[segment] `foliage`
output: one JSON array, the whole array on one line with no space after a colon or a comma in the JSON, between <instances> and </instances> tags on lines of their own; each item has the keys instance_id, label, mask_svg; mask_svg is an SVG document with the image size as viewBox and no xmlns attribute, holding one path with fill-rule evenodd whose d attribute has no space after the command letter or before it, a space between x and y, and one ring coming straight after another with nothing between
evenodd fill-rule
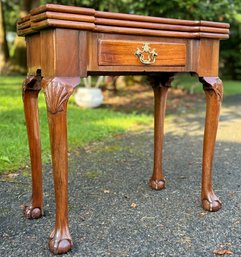
<instances>
[{"instance_id":1,"label":"foliage","mask_svg":"<svg viewBox=\"0 0 241 257\"><path fill-rule=\"evenodd\" d=\"M52 3L69 5L84 6L99 9L97 10L115 11L129 13L134 13L155 16L170 17L174 18L189 19L199 19L212 20L223 21L225 20L230 22L233 18L235 14L241 10L240 4L240 0L206 0L202 1L198 0L174 0L170 1L162 0L118 0L120 1L112 0L53 0ZM48 2L47 0L42 0L42 4Z\"/></svg>"},{"instance_id":2,"label":"foliage","mask_svg":"<svg viewBox=\"0 0 241 257\"><path fill-rule=\"evenodd\" d=\"M221 47L221 60L220 65L221 63L221 68L222 76L229 79L240 80L241 80L241 22L239 23L235 23L231 24L231 36L229 40L225 41L222 42Z\"/></svg>"},{"instance_id":3,"label":"foliage","mask_svg":"<svg viewBox=\"0 0 241 257\"><path fill-rule=\"evenodd\" d=\"M104 76L97 76L96 78L93 76L88 76L87 78L83 78L83 83L80 84L85 84L83 85L87 88L91 88L93 87L98 88L102 85L103 85L104 80Z\"/></svg>"},{"instance_id":4,"label":"foliage","mask_svg":"<svg viewBox=\"0 0 241 257\"><path fill-rule=\"evenodd\" d=\"M62 4L80 6L94 8L99 10L129 13L143 14L146 15L185 19L206 20L211 20L231 23L231 38L227 41L221 41L221 73L228 78L237 79L241 79L241 39L240 41L241 7L240 0L173 0L171 1L161 0L93 0L29 0L1 0L4 4L5 17L7 25L7 31L15 31L16 21L19 16L21 9L24 5L24 2L35 4L39 1L41 4L50 3Z\"/></svg>"},{"instance_id":5,"label":"foliage","mask_svg":"<svg viewBox=\"0 0 241 257\"><path fill-rule=\"evenodd\" d=\"M24 77L0 77L0 121L1 119L0 128L0 173L26 166L29 162L29 155L26 130L24 119L22 98L21 97L21 84ZM72 99L69 104L68 111L68 132L69 146L70 150L88 143L92 141L101 140L105 138L113 136L115 134L127 131L140 129L142 127L152 124L152 118L145 115L127 114L117 113L104 109L84 110L77 107ZM48 132L47 118L44 98L42 93L39 98L40 121L41 137L43 161L45 163L50 160L50 150Z\"/></svg>"},{"instance_id":6,"label":"foliage","mask_svg":"<svg viewBox=\"0 0 241 257\"><path fill-rule=\"evenodd\" d=\"M123 12L128 12L130 7L131 4L132 6L133 0L122 0L118 1L114 0L54 0L50 2L52 3L61 4L78 6L94 8L102 11L106 11ZM47 0L42 0L42 3L46 3L50 1Z\"/></svg>"},{"instance_id":7,"label":"foliage","mask_svg":"<svg viewBox=\"0 0 241 257\"><path fill-rule=\"evenodd\" d=\"M134 12L136 13L148 15L174 18L198 20L202 19L209 20L214 20L219 21L228 20L228 21L232 20L233 16L236 12L237 8L236 3L239 4L239 0L211 0L213 1L208 0L204 1L196 0L174 0L170 1L158 0L150 0L146 1L140 0L136 0L138 1L133 1L132 7Z\"/></svg>"},{"instance_id":8,"label":"foliage","mask_svg":"<svg viewBox=\"0 0 241 257\"><path fill-rule=\"evenodd\" d=\"M16 22L19 17L19 11L20 13L19 5L19 1L17 0L2 0L4 9L4 13L6 21L6 30L9 31L15 31L16 29Z\"/></svg>"}]
</instances>

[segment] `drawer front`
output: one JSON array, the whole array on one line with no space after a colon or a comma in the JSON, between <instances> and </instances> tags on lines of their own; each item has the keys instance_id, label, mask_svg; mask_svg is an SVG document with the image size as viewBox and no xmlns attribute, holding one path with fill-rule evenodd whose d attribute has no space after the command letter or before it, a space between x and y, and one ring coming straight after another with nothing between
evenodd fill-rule
<instances>
[{"instance_id":1,"label":"drawer front","mask_svg":"<svg viewBox=\"0 0 241 257\"><path fill-rule=\"evenodd\" d=\"M151 42L131 41L109 40L99 40L98 45L98 65L103 66L127 66L131 65L140 66L186 66L186 44L182 43Z\"/></svg>"}]
</instances>

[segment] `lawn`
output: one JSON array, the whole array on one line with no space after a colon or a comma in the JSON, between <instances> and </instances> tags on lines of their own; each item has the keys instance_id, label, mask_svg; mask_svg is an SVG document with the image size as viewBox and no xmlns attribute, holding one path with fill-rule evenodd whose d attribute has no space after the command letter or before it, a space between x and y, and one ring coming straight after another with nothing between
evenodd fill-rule
<instances>
[{"instance_id":1,"label":"lawn","mask_svg":"<svg viewBox=\"0 0 241 257\"><path fill-rule=\"evenodd\" d=\"M30 163L29 158L28 146L21 93L21 86L23 77L0 77L0 149L0 173L8 172L17 169L26 167ZM143 126L152 126L153 118L147 115L127 114L115 112L103 108L88 110L81 109L75 105L73 99L70 99L68 110L68 129L69 151L93 141L101 140L112 136L116 134L132 130L137 130L143 128ZM42 151L43 163L50 161L50 152L47 119L45 103L43 93L41 93L39 99L39 106L40 122Z\"/></svg>"},{"instance_id":2,"label":"lawn","mask_svg":"<svg viewBox=\"0 0 241 257\"><path fill-rule=\"evenodd\" d=\"M0 174L29 166L30 162L26 130L23 109L23 104L21 94L21 85L24 77L0 77L0 138L1 142L0 147ZM105 108L91 109L79 109L75 104L71 97L68 109L68 139L70 151L94 141L102 140L117 134L133 130L138 130L147 127L153 126L153 119L151 115L115 112ZM45 102L43 93L40 93L39 100L40 127L41 131L42 155L43 163L50 162L50 151L47 120ZM186 88L194 92L201 92L202 88L201 84L197 82L197 78L184 74L176 76L173 86ZM225 95L241 94L241 81L224 81L224 87ZM143 99L137 101L144 103Z\"/></svg>"},{"instance_id":3,"label":"lawn","mask_svg":"<svg viewBox=\"0 0 241 257\"><path fill-rule=\"evenodd\" d=\"M198 93L203 92L202 85L198 80L196 76L193 76L193 77L188 74L179 74L175 76L175 80L173 82L173 86L187 89L193 93ZM230 95L241 94L241 81L239 81L225 80L224 82L223 80L224 91L224 95L226 96Z\"/></svg>"}]
</instances>

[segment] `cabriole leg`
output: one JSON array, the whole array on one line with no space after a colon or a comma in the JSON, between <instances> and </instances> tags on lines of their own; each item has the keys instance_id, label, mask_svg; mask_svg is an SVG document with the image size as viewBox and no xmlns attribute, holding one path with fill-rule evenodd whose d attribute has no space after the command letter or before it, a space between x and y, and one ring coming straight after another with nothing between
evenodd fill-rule
<instances>
[{"instance_id":1,"label":"cabriole leg","mask_svg":"<svg viewBox=\"0 0 241 257\"><path fill-rule=\"evenodd\" d=\"M206 115L204 136L203 151L202 177L202 190L201 195L202 205L204 209L212 212L217 211L221 208L221 202L215 194L212 187L212 164L215 146L216 137L218 125L220 109L223 96L223 87L222 82L219 78L215 77L204 77L199 79L203 86L206 97Z\"/></svg>"},{"instance_id":2,"label":"cabriole leg","mask_svg":"<svg viewBox=\"0 0 241 257\"><path fill-rule=\"evenodd\" d=\"M40 74L35 76L28 76L25 80L23 84L23 94L24 110L27 130L29 146L31 162L32 180L32 195L31 200L24 208L24 213L27 218L40 218L43 214L43 204L42 181L42 170L41 155L40 132L39 127L38 104L38 95L41 88L41 78Z\"/></svg>"},{"instance_id":3,"label":"cabriole leg","mask_svg":"<svg viewBox=\"0 0 241 257\"><path fill-rule=\"evenodd\" d=\"M154 94L154 163L153 172L152 176L149 181L149 186L153 189L160 190L165 188L165 179L163 175L162 166L162 154L163 146L164 122L166 106L167 93L173 79L173 74L169 73L165 73L159 76L154 76L149 79L153 88Z\"/></svg>"},{"instance_id":4,"label":"cabriole leg","mask_svg":"<svg viewBox=\"0 0 241 257\"><path fill-rule=\"evenodd\" d=\"M68 165L67 132L67 103L69 98L73 91L73 87L79 83L79 78L69 79L54 77L56 78L43 78L43 87L46 99L50 137L53 171L56 206L56 216L55 227L51 234L50 233L49 244L50 250L55 254L60 254L68 252L72 248L73 244L69 231L68 218Z\"/></svg>"}]
</instances>

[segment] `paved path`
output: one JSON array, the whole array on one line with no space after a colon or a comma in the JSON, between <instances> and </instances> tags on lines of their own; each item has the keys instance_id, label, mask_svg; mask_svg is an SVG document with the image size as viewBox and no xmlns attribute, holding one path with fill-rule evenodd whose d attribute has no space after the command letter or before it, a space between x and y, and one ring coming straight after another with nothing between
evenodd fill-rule
<instances>
[{"instance_id":1,"label":"paved path","mask_svg":"<svg viewBox=\"0 0 241 257\"><path fill-rule=\"evenodd\" d=\"M86 257L103 257L107 256L118 257L152 257L167 256L204 257L215 256L213 250L228 249L234 252L235 257L241 257L241 95L231 98L226 98L223 107L217 142L214 166L214 189L224 204L222 210L216 213L204 212L200 206L200 191L203 118L203 113L197 112L182 116L167 118L164 157L164 166L167 182L167 189L157 192L150 189L146 183L152 169L153 132L148 131L120 136L104 142L93 144L70 155L70 226L75 246L73 250L65 256ZM27 220L23 218L20 209L21 204L29 199L30 185L30 177L24 173L14 177L0 177L0 257L43 257L52 256L47 250L47 239L54 222L54 200L52 178L49 164L44 169L45 218L37 220Z\"/></svg>"}]
</instances>

